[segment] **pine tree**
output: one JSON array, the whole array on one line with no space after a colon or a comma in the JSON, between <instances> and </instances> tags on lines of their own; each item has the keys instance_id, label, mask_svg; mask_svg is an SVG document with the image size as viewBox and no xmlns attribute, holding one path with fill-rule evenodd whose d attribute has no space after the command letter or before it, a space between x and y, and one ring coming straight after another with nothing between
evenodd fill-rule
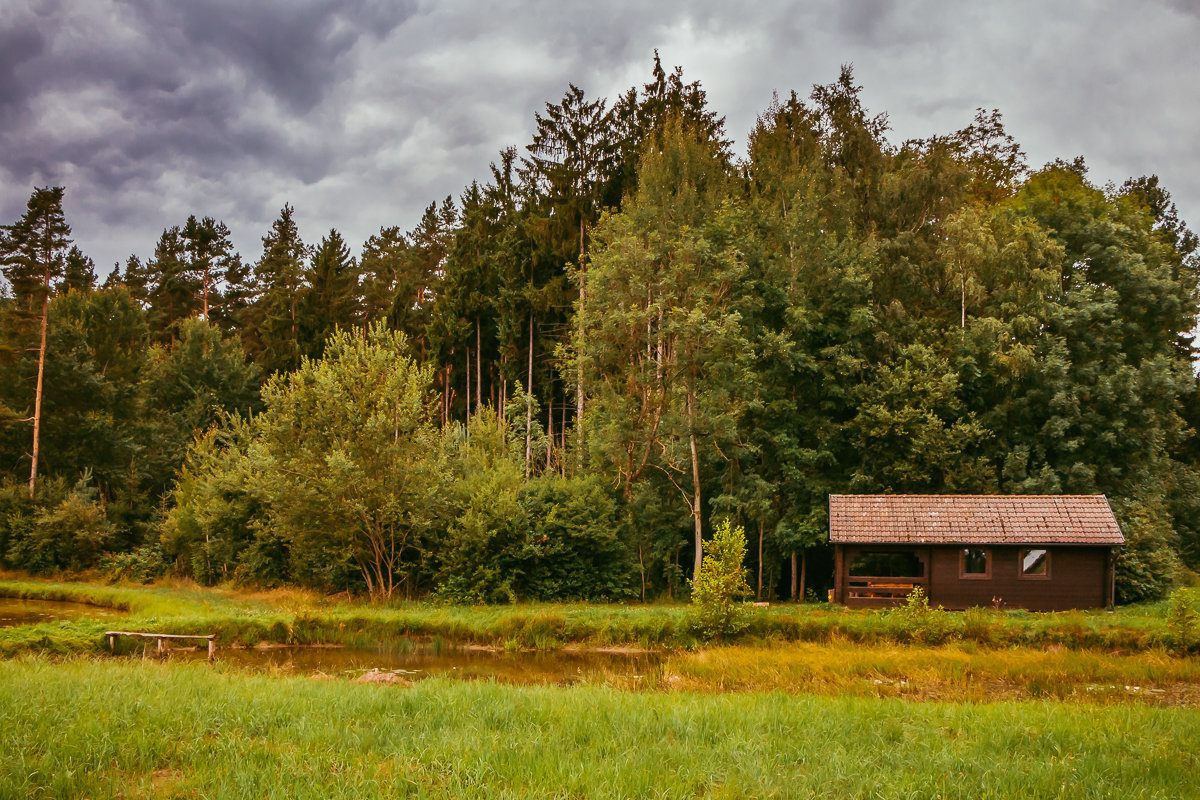
<instances>
[{"instance_id":1,"label":"pine tree","mask_svg":"<svg viewBox=\"0 0 1200 800\"><path fill-rule=\"evenodd\" d=\"M186 272L188 282L199 289L199 313L207 320L211 315L210 307L220 303L219 287L229 270L237 268L234 262L241 260L233 250L229 229L224 223L207 216L199 220L192 214L180 231L187 260Z\"/></svg>"},{"instance_id":2,"label":"pine tree","mask_svg":"<svg viewBox=\"0 0 1200 800\"><path fill-rule=\"evenodd\" d=\"M34 409L29 494L31 501L36 495L49 310L54 278L63 277L71 230L66 222L62 209L63 187L36 188L27 203L27 212L16 223L4 227L0 242L0 264L13 291L18 307L39 320L40 338Z\"/></svg>"}]
</instances>

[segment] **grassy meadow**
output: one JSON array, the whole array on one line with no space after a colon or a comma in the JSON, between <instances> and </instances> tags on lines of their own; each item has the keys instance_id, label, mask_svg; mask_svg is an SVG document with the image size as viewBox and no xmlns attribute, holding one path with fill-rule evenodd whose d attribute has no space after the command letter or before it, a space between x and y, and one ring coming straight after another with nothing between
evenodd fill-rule
<instances>
[{"instance_id":1,"label":"grassy meadow","mask_svg":"<svg viewBox=\"0 0 1200 800\"><path fill-rule=\"evenodd\" d=\"M687 606L680 604L525 604L510 606L443 606L419 602L379 605L329 598L298 590L251 592L228 589L205 589L186 584L145 587L39 581L0 578L0 596L80 601L129 611L123 626L139 630L182 633L216 633L222 645L274 642L298 644L328 643L367 646L405 636L428 636L513 649L550 649L568 645L690 649L704 644L693 629ZM789 642L939 645L958 642L991 647L1019 646L1041 648L1100 649L1136 652L1166 648L1172 644L1165 602L1106 611L1043 613L973 609L963 613L935 612L918 618L874 610L850 610L826 604L783 604L751 609L736 642L777 644ZM103 631L109 624L84 620L0 631L0 657L26 652L73 653L101 652L105 646Z\"/></svg>"},{"instance_id":2,"label":"grassy meadow","mask_svg":"<svg viewBox=\"0 0 1200 800\"><path fill-rule=\"evenodd\" d=\"M0 665L0 797L231 797L344 798L376 797L541 798L827 797L832 798L999 798L1003 797L1194 798L1200 769L1200 716L1195 711L1134 704L1088 705L1025 701L990 704L937 703L776 693L712 694L697 692L630 693L603 687L511 687L430 679L410 689L229 673L204 665L169 665L139 660L71 659L59 662L26 655Z\"/></svg>"},{"instance_id":3,"label":"grassy meadow","mask_svg":"<svg viewBox=\"0 0 1200 800\"><path fill-rule=\"evenodd\" d=\"M71 619L0 630L0 799L53 797L524 798L826 797L831 798L1200 797L1200 659L1172 651L1166 603L1102 612L1051 614L985 610L911 616L813 605L755 608L737 641L698 642L684 605L522 605L506 607L448 607L417 603L378 606L291 590L262 592L173 584L129 586L37 581L8 576L0 580L0 596L83 602L126 611L119 620ZM407 685L367 685L327 676L141 658L107 658L103 631L113 629L218 634L222 648L274 643L383 647L404 637L442 639L509 650L616 648L656 650L662 658L644 675L602 674L574 686L520 686L432 677Z\"/></svg>"}]
</instances>

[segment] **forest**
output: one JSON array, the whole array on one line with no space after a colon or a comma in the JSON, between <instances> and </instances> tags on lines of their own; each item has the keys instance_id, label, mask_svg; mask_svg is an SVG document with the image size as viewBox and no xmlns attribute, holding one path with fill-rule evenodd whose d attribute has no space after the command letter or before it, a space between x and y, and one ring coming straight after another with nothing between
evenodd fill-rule
<instances>
[{"instance_id":1,"label":"forest","mask_svg":"<svg viewBox=\"0 0 1200 800\"><path fill-rule=\"evenodd\" d=\"M25 213L0 233L0 564L35 574L94 571L136 581L174 573L206 584L299 585L334 593L492 603L526 600L648 600L686 595L706 537L726 518L746 529L751 590L758 598L823 597L832 580L826 525L829 493L1105 493L1128 539L1117 564L1120 601L1156 599L1200 568L1200 422L1195 343L1200 281L1199 245L1156 175L1096 187L1081 156L1032 167L996 112L982 109L961 131L892 143L887 117L864 108L851 69L808 93L779 96L760 115L740 156L701 86L655 59L649 80L609 101L572 86L534 118L530 142L500 151L486 176L429 207L412 230L384 226L355 252L337 230L302 232L285 204L254 254L236 253L224 222L194 215L161 232L150 257L114 265L106 277L73 241L60 187L33 188Z\"/></svg>"}]
</instances>

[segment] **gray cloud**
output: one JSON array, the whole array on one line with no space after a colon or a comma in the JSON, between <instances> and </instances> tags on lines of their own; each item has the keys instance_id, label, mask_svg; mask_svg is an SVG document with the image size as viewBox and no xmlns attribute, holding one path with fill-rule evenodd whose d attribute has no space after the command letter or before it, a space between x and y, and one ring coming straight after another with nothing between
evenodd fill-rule
<instances>
[{"instance_id":1,"label":"gray cloud","mask_svg":"<svg viewBox=\"0 0 1200 800\"><path fill-rule=\"evenodd\" d=\"M647 80L653 49L705 86L712 106L727 117L729 134L741 141L775 90L807 94L812 84L832 81L842 63L853 63L870 110L888 112L896 141L956 130L969 122L976 107L998 107L1035 166L1059 156L1085 155L1097 183L1155 171L1190 220L1200 213L1200 171L1193 154L1200 64L1194 46L1200 26L1196 8L1183 0L1136 6L1105 0L1074 9L1025 0L985 5L940 2L764 3L738 9L719 1L589 4L430 2L169 0L9 0L0 27L0 222L17 218L33 185L66 184L66 209L77 240L104 268L131 253L148 254L162 227L181 223L191 212L225 219L245 257L257 258L260 237L285 201L294 204L304 237L316 240L333 225L357 242L384 225L412 226L427 202L457 193L473 178L482 178L501 147L527 142L535 112L561 97L569 81L606 97Z\"/></svg>"}]
</instances>

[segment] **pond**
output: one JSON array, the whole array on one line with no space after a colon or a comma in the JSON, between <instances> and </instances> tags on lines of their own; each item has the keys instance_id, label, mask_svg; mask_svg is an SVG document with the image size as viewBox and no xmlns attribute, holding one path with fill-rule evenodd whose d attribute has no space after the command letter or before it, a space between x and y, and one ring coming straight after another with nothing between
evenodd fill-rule
<instances>
[{"instance_id":1,"label":"pond","mask_svg":"<svg viewBox=\"0 0 1200 800\"><path fill-rule=\"evenodd\" d=\"M408 682L436 676L467 680L493 680L500 683L519 685L567 685L579 683L599 683L641 686L661 667L663 655L642 652L575 650L509 652L467 647L444 642L401 639L392 648L292 647L218 648L217 661L234 668L270 673L356 679L370 672L388 673ZM170 660L205 660L206 654L202 649L171 650Z\"/></svg>"},{"instance_id":2,"label":"pond","mask_svg":"<svg viewBox=\"0 0 1200 800\"><path fill-rule=\"evenodd\" d=\"M0 597L0 628L8 628L41 623L84 618L99 619L115 618L123 616L126 612L115 609L74 602Z\"/></svg>"}]
</instances>

